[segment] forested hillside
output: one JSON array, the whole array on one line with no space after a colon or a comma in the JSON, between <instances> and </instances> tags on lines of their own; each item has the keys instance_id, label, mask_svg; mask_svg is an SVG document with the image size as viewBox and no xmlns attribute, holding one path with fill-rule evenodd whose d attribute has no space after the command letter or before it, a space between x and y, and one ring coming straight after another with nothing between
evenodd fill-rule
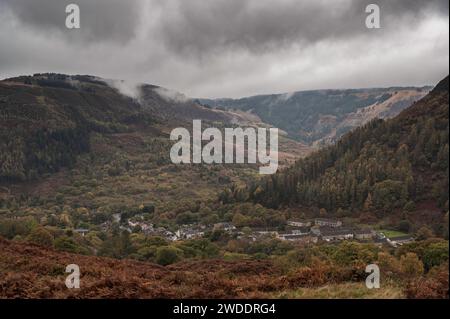
<instances>
[{"instance_id":1,"label":"forested hillside","mask_svg":"<svg viewBox=\"0 0 450 319\"><path fill-rule=\"evenodd\" d=\"M449 163L448 76L428 95L393 119L387 120L375 120L360 128L356 129L342 138L336 145L325 148L299 161L292 167L250 186L246 190L238 189L234 190L234 197L240 199L246 198L273 208L284 206L316 207L341 216L348 216L363 211L375 213L380 217L399 211L414 211L417 204L424 202L429 202L444 211L448 211L448 167Z\"/></svg>"},{"instance_id":2,"label":"forested hillside","mask_svg":"<svg viewBox=\"0 0 450 319\"><path fill-rule=\"evenodd\" d=\"M287 132L289 136L304 143L318 145L324 145L336 142L342 135L357 127L361 126L375 118L390 118L397 115L401 111L426 95L431 88L427 87L418 88L410 87L394 87L392 88L358 89L344 90L326 90L304 91L283 94L261 95L237 99L200 99L201 103L214 107L230 110L235 109L251 113L259 117L262 121L273 125Z\"/></svg>"},{"instance_id":3,"label":"forested hillside","mask_svg":"<svg viewBox=\"0 0 450 319\"><path fill-rule=\"evenodd\" d=\"M166 127L176 125L177 121L186 121L193 118L228 122L233 116L224 112L211 110L201 106L186 98L181 98L168 90L150 85L127 87L123 82L100 79L92 76L71 76L59 74L37 74L33 76L24 76L0 81L0 181L14 181L33 180L45 173L54 173L62 167L71 167L75 163L76 155L90 151L90 133L98 133L105 134L130 132L144 129L150 132L153 127L153 134L159 134L155 123L162 123Z\"/></svg>"}]
</instances>

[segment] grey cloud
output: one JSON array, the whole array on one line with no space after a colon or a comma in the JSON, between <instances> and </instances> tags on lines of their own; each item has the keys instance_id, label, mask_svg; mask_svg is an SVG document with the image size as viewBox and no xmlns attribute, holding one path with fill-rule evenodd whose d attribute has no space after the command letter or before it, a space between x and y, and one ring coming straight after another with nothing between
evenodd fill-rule
<instances>
[{"instance_id":1,"label":"grey cloud","mask_svg":"<svg viewBox=\"0 0 450 319\"><path fill-rule=\"evenodd\" d=\"M93 41L114 41L122 43L128 42L135 34L136 29L140 19L140 13L142 6L142 1L104 0L36 0L0 0L0 8L9 9L22 23L39 31L52 33L57 32L62 33L71 40L92 42ZM65 27L66 14L65 11L66 6L71 3L78 4L80 8L82 28L76 32L72 32Z\"/></svg>"},{"instance_id":2,"label":"grey cloud","mask_svg":"<svg viewBox=\"0 0 450 319\"><path fill-rule=\"evenodd\" d=\"M348 87L432 84L448 73L448 0L276 0L16 0L0 0L0 78L38 72L57 72L73 74L90 74L106 78L128 80L124 83L144 82L166 87L193 97L234 97L264 93L279 93L307 89L340 88ZM64 6L71 2L80 4L82 29L69 31L64 28L65 13ZM369 30L365 28L365 6L373 1L381 6L382 30Z\"/></svg>"},{"instance_id":3,"label":"grey cloud","mask_svg":"<svg viewBox=\"0 0 450 319\"><path fill-rule=\"evenodd\" d=\"M380 33L390 32L397 27L401 20L402 24L410 23L412 28L416 22L421 19L426 12L431 11L436 14L448 15L448 0L443 0L419 1L421 0L373 1L343 0L327 1L309 1L287 0L274 1L270 0L219 0L213 1L192 0L188 1L170 1L166 2L167 10L167 19L162 20L159 26L159 31L163 40L172 51L181 54L189 54L200 58L210 53L214 54L224 50L243 49L258 53L274 50L294 44L305 45L328 39L343 39L368 33L364 23L366 17L365 8L369 3L377 3L381 7L383 22L383 27Z\"/></svg>"}]
</instances>

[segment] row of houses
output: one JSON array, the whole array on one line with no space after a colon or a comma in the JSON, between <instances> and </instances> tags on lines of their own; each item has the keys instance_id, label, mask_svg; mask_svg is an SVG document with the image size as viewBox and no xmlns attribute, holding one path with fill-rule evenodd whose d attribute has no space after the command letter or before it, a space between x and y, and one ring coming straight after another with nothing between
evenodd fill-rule
<instances>
[{"instance_id":1,"label":"row of houses","mask_svg":"<svg viewBox=\"0 0 450 319\"><path fill-rule=\"evenodd\" d=\"M253 228L250 233L244 233L236 228L232 223L227 222L217 223L213 225L207 226L199 224L183 225L173 232L163 227L157 227L143 220L128 220L126 225L120 227L131 232L131 230L139 226L146 235L162 237L170 241L198 239L204 237L206 233L210 231L221 230L239 238L247 238L256 241L264 237L270 237L292 242L311 243L316 243L319 241L332 242L346 240L371 241L380 244L385 243L395 247L414 240L411 236L407 236L389 239L369 228L357 228L343 227L342 221L335 219L317 218L311 221L296 219L291 219L287 221L287 226L285 231L280 231L276 229L258 228ZM78 232L85 236L88 230L79 230Z\"/></svg>"},{"instance_id":2,"label":"row of houses","mask_svg":"<svg viewBox=\"0 0 450 319\"><path fill-rule=\"evenodd\" d=\"M316 218L314 221L314 225L317 226L323 226L336 228L342 226L342 221L335 219L320 218ZM287 225L294 227L310 227L312 226L312 222L299 219L291 219L287 221Z\"/></svg>"}]
</instances>

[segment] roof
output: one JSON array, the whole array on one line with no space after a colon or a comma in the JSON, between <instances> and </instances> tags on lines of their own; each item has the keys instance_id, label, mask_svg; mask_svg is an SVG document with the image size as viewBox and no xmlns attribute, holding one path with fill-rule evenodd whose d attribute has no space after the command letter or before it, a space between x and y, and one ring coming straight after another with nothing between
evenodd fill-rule
<instances>
[{"instance_id":1,"label":"roof","mask_svg":"<svg viewBox=\"0 0 450 319\"><path fill-rule=\"evenodd\" d=\"M357 234L372 234L374 233L373 230L369 229L357 229L359 230L355 230L354 233Z\"/></svg>"},{"instance_id":2,"label":"roof","mask_svg":"<svg viewBox=\"0 0 450 319\"><path fill-rule=\"evenodd\" d=\"M333 223L340 222L340 220L334 219L320 218L316 218L315 221L329 222Z\"/></svg>"},{"instance_id":3,"label":"roof","mask_svg":"<svg viewBox=\"0 0 450 319\"><path fill-rule=\"evenodd\" d=\"M320 233L322 236L329 236L342 235L353 234L353 231L349 229L322 229L321 228Z\"/></svg>"},{"instance_id":4,"label":"roof","mask_svg":"<svg viewBox=\"0 0 450 319\"><path fill-rule=\"evenodd\" d=\"M305 226L297 227L290 226L286 227L284 232L290 232L288 233L297 232L301 232L306 233L310 232L310 227ZM281 233L283 233L282 231Z\"/></svg>"},{"instance_id":5,"label":"roof","mask_svg":"<svg viewBox=\"0 0 450 319\"><path fill-rule=\"evenodd\" d=\"M312 237L314 237L309 234L284 234L286 235L282 235L286 238L296 239L299 238Z\"/></svg>"},{"instance_id":6,"label":"roof","mask_svg":"<svg viewBox=\"0 0 450 319\"><path fill-rule=\"evenodd\" d=\"M413 237L408 235L403 235L405 236L400 236L392 238L389 238L389 240L394 241L403 241L414 240L414 238Z\"/></svg>"},{"instance_id":7,"label":"roof","mask_svg":"<svg viewBox=\"0 0 450 319\"><path fill-rule=\"evenodd\" d=\"M276 232L279 231L275 228L270 228L272 229L261 227L252 227L251 230L255 232Z\"/></svg>"},{"instance_id":8,"label":"roof","mask_svg":"<svg viewBox=\"0 0 450 319\"><path fill-rule=\"evenodd\" d=\"M290 219L286 222L294 222L303 223L307 224L305 223L310 223L310 221L306 220L305 220L294 218Z\"/></svg>"}]
</instances>

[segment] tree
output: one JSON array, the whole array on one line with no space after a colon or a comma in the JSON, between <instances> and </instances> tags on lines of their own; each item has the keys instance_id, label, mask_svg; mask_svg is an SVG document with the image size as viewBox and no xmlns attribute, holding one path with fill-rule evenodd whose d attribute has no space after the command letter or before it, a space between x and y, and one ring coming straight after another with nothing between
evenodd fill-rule
<instances>
[{"instance_id":1,"label":"tree","mask_svg":"<svg viewBox=\"0 0 450 319\"><path fill-rule=\"evenodd\" d=\"M417 240L425 240L433 237L434 235L432 230L427 226L422 226L417 232Z\"/></svg>"},{"instance_id":2,"label":"tree","mask_svg":"<svg viewBox=\"0 0 450 319\"><path fill-rule=\"evenodd\" d=\"M407 233L409 232L411 227L411 223L407 220L401 220L398 224L397 226L397 230L403 232Z\"/></svg>"},{"instance_id":3,"label":"tree","mask_svg":"<svg viewBox=\"0 0 450 319\"><path fill-rule=\"evenodd\" d=\"M416 254L411 252L409 252L404 255L401 256L400 260L401 270L404 275L409 278L418 277L416 276L422 275L424 271L424 267L422 262L421 262Z\"/></svg>"},{"instance_id":4,"label":"tree","mask_svg":"<svg viewBox=\"0 0 450 319\"><path fill-rule=\"evenodd\" d=\"M147 204L143 204L139 206L139 208L143 213L147 213L152 214L155 212L155 208L154 204L148 203Z\"/></svg>"},{"instance_id":5,"label":"tree","mask_svg":"<svg viewBox=\"0 0 450 319\"><path fill-rule=\"evenodd\" d=\"M33 230L27 238L27 240L38 245L49 247L52 247L53 245L54 238L46 229L42 227L38 227Z\"/></svg>"},{"instance_id":6,"label":"tree","mask_svg":"<svg viewBox=\"0 0 450 319\"><path fill-rule=\"evenodd\" d=\"M377 263L380 268L380 269L384 275L391 276L400 273L400 264L397 258L386 252L379 252L378 255L378 259Z\"/></svg>"},{"instance_id":7,"label":"tree","mask_svg":"<svg viewBox=\"0 0 450 319\"><path fill-rule=\"evenodd\" d=\"M426 248L423 254L423 259L426 269L428 270L435 266L441 265L442 264L449 259L449 248L448 241L439 241L441 242L432 243Z\"/></svg>"},{"instance_id":8,"label":"tree","mask_svg":"<svg viewBox=\"0 0 450 319\"><path fill-rule=\"evenodd\" d=\"M249 218L239 213L235 213L232 220L233 225L237 227L243 227L247 226L250 220L249 219Z\"/></svg>"},{"instance_id":9,"label":"tree","mask_svg":"<svg viewBox=\"0 0 450 319\"><path fill-rule=\"evenodd\" d=\"M74 253L78 253L84 250L83 249L83 248L78 245L72 238L66 237L61 237L54 240L54 247L58 250L70 252Z\"/></svg>"},{"instance_id":10,"label":"tree","mask_svg":"<svg viewBox=\"0 0 450 319\"><path fill-rule=\"evenodd\" d=\"M414 202L413 201L409 201L404 205L403 209L404 211L411 212L415 210L416 208L416 206Z\"/></svg>"},{"instance_id":11,"label":"tree","mask_svg":"<svg viewBox=\"0 0 450 319\"><path fill-rule=\"evenodd\" d=\"M176 219L176 223L180 225L186 224L190 224L195 222L198 220L198 216L195 214L189 211L177 215Z\"/></svg>"},{"instance_id":12,"label":"tree","mask_svg":"<svg viewBox=\"0 0 450 319\"><path fill-rule=\"evenodd\" d=\"M180 260L182 255L182 254L181 250L171 246L163 246L165 247L160 247L157 249L156 256L156 262L159 264L164 266L172 264Z\"/></svg>"},{"instance_id":13,"label":"tree","mask_svg":"<svg viewBox=\"0 0 450 319\"><path fill-rule=\"evenodd\" d=\"M366 211L370 211L372 209L373 203L372 197L371 193L369 193L364 203L363 208Z\"/></svg>"}]
</instances>

